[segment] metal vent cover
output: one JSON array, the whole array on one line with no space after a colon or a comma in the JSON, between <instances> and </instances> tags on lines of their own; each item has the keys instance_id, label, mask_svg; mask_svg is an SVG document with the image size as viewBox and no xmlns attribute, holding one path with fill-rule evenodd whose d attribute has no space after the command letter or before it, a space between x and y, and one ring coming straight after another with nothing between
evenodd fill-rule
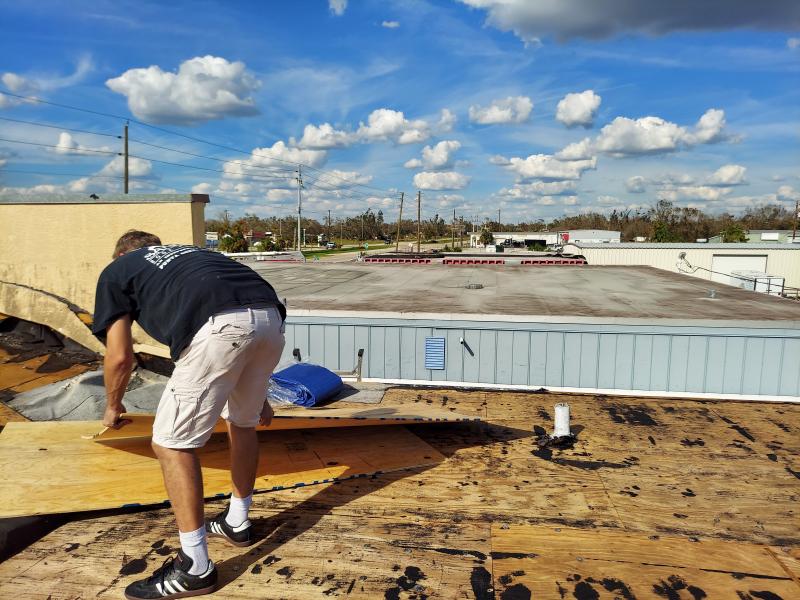
<instances>
[{"instance_id":1,"label":"metal vent cover","mask_svg":"<svg viewBox=\"0 0 800 600\"><path fill-rule=\"evenodd\" d=\"M441 337L425 337L425 368L432 370L445 370L445 338Z\"/></svg>"}]
</instances>

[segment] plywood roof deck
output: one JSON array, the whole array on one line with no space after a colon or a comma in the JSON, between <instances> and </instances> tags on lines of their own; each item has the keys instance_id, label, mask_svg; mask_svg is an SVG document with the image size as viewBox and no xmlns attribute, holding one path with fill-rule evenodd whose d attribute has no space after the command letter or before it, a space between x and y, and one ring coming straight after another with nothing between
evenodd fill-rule
<instances>
[{"instance_id":1,"label":"plywood roof deck","mask_svg":"<svg viewBox=\"0 0 800 600\"><path fill-rule=\"evenodd\" d=\"M234 549L212 540L211 549L224 586L216 598L477 598L481 600L521 598L678 598L787 599L800 597L800 405L665 400L429 389L396 389L388 391L382 405L426 405L484 417L488 425L452 424L409 427L446 457L440 464L364 479L257 495L251 514L261 541L250 549ZM170 510L166 508L131 514L110 513L67 523L0 565L0 597L53 598L120 597L122 587L159 565L178 545ZM541 450L535 444L534 428L550 429L553 403L569 401L579 441L572 450ZM223 502L210 502L206 513L220 511Z\"/></svg>"}]
</instances>

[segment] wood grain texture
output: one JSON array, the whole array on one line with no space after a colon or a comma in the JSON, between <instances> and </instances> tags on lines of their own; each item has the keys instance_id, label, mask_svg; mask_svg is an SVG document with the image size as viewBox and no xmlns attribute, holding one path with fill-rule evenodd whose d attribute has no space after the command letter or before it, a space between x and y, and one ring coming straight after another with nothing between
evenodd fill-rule
<instances>
[{"instance_id":1,"label":"wood grain texture","mask_svg":"<svg viewBox=\"0 0 800 600\"><path fill-rule=\"evenodd\" d=\"M575 598L575 587L589 599L627 598L614 579L623 582L637 598L695 600L691 592L701 588L708 598L792 600L800 597L800 588L791 575L800 572L800 479L787 469L799 470L796 447L800 433L800 405L714 402L490 391L398 388L388 390L381 405L413 410L423 406L485 419L482 423L434 423L407 427L445 457L432 465L329 485L306 486L256 495L251 515L262 540L253 550L232 549L212 540L211 552L226 586L217 595L224 598L359 598L507 600L527 597L553 599ZM121 510L66 524L0 565L0 598L117 598L126 584L151 572L177 545L177 534L168 508L127 514ZM579 442L572 448L543 452L534 442L539 430L551 431L554 403L569 402ZM496 555L506 532L539 530L535 559ZM215 514L225 502L208 502L207 515Z\"/></svg>"},{"instance_id":2,"label":"wood grain texture","mask_svg":"<svg viewBox=\"0 0 800 600\"><path fill-rule=\"evenodd\" d=\"M364 408L363 405L346 408L277 408L272 422L269 426L256 426L259 431L270 431L343 427L351 427L421 423L480 421L479 417L464 415L428 407L417 407L413 409L385 406ZM87 439L93 439L99 442L118 439L151 438L154 415L126 413L121 418L131 422L118 429L103 428L97 433L87 436ZM227 432L225 420L220 419L214 429L215 434Z\"/></svg>"},{"instance_id":3,"label":"wood grain texture","mask_svg":"<svg viewBox=\"0 0 800 600\"><path fill-rule=\"evenodd\" d=\"M147 439L123 440L107 444L99 444L80 438L97 427L95 422L28 422L8 424L0 435L0 480L11 483L0 488L0 517L8 517L84 511L163 503L167 499L158 462ZM260 435L260 459L257 472L256 491L264 491L307 485L434 463L444 459L440 453L402 427L390 428L360 428L357 435L351 430L332 430L266 432ZM205 497L230 493L228 446L225 436L216 436L198 453L203 471Z\"/></svg>"}]
</instances>

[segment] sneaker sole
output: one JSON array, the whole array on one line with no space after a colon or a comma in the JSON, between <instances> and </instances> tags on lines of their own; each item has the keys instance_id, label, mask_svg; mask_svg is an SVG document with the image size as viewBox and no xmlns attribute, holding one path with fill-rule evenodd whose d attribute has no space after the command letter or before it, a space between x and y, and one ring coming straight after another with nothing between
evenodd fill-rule
<instances>
[{"instance_id":1,"label":"sneaker sole","mask_svg":"<svg viewBox=\"0 0 800 600\"><path fill-rule=\"evenodd\" d=\"M171 594L166 596L162 596L162 600L168 600L174 598L183 598L211 594L217 590L217 584L204 588ZM125 598L128 600L142 600L140 597L132 596L125 593Z\"/></svg>"},{"instance_id":2,"label":"sneaker sole","mask_svg":"<svg viewBox=\"0 0 800 600\"><path fill-rule=\"evenodd\" d=\"M230 545L237 547L246 547L250 546L254 544L256 540L252 539L242 542L237 542L225 535L213 532L207 529L207 538L220 538L226 541Z\"/></svg>"}]
</instances>

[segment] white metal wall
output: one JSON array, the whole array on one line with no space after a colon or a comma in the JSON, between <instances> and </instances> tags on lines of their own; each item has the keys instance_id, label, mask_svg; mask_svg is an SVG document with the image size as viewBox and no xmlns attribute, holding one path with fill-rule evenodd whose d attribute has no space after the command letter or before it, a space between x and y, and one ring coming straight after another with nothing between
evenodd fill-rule
<instances>
[{"instance_id":1,"label":"white metal wall","mask_svg":"<svg viewBox=\"0 0 800 600\"><path fill-rule=\"evenodd\" d=\"M766 272L772 275L784 278L787 286L800 287L800 248L775 248L775 245L761 246L753 244L690 244L686 245L676 244L642 244L637 247L631 244L599 245L569 244L564 251L584 255L589 265L625 265L650 266L673 272L679 272L677 266L679 252L686 252L686 259L694 266L702 268L693 275L706 279L712 279L708 270L713 270L713 255L767 256Z\"/></svg>"}]
</instances>

